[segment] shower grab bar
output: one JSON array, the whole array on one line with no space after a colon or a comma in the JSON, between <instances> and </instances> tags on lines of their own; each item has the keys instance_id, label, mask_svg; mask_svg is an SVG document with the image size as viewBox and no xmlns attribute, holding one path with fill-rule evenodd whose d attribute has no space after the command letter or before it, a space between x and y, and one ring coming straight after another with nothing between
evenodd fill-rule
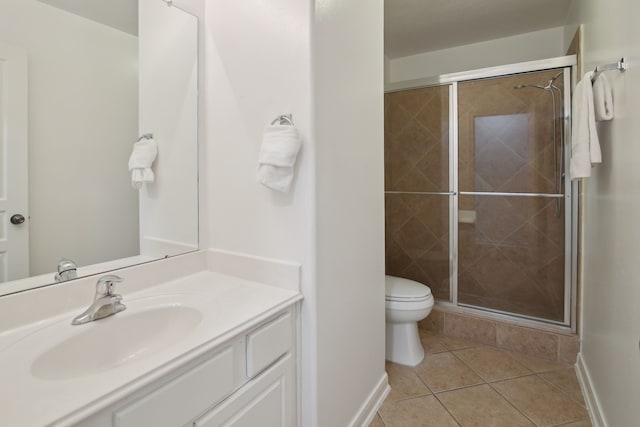
<instances>
[{"instance_id":1,"label":"shower grab bar","mask_svg":"<svg viewBox=\"0 0 640 427\"><path fill-rule=\"evenodd\" d=\"M564 194L548 193L521 193L515 192L511 193L507 192L468 192L462 191L458 194L462 195L466 195L475 196L473 195L482 196L504 196L527 197L534 197L557 198L564 198L565 196Z\"/></svg>"},{"instance_id":2,"label":"shower grab bar","mask_svg":"<svg viewBox=\"0 0 640 427\"><path fill-rule=\"evenodd\" d=\"M628 65L623 57L616 63L601 65L595 67L593 76L591 79L592 82L595 82L598 77L602 72L612 70L618 70L622 72L627 71Z\"/></svg>"}]
</instances>

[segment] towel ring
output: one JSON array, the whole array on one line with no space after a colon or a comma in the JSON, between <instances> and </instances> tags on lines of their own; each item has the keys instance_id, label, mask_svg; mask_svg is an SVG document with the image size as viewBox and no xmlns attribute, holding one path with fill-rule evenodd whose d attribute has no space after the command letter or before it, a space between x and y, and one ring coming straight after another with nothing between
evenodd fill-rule
<instances>
[{"instance_id":1,"label":"towel ring","mask_svg":"<svg viewBox=\"0 0 640 427\"><path fill-rule=\"evenodd\" d=\"M278 121L280 125L284 125L287 124L291 126L295 126L292 120L292 114L287 114L289 115L281 115L275 118L271 123L271 125L275 125Z\"/></svg>"},{"instance_id":2,"label":"towel ring","mask_svg":"<svg viewBox=\"0 0 640 427\"><path fill-rule=\"evenodd\" d=\"M142 140L143 139L148 139L146 140L153 139L153 134L151 133L145 133L140 136L136 142L138 142Z\"/></svg>"}]
</instances>

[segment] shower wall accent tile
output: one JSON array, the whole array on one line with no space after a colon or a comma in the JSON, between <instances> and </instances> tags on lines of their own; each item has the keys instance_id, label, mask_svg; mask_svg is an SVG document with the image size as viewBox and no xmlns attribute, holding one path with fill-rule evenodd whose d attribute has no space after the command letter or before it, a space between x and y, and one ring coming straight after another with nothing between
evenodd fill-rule
<instances>
[{"instance_id":1,"label":"shower wall accent tile","mask_svg":"<svg viewBox=\"0 0 640 427\"><path fill-rule=\"evenodd\" d=\"M559 348L558 361L569 364L575 364L580 348L580 342L577 336L559 336Z\"/></svg>"},{"instance_id":2,"label":"shower wall accent tile","mask_svg":"<svg viewBox=\"0 0 640 427\"><path fill-rule=\"evenodd\" d=\"M482 343L483 344L494 346L496 345L496 323L492 321L466 316L456 315L458 314L448 313L444 324L444 335L458 339Z\"/></svg>"},{"instance_id":3,"label":"shower wall accent tile","mask_svg":"<svg viewBox=\"0 0 640 427\"><path fill-rule=\"evenodd\" d=\"M425 334L438 333L451 338L490 345L519 354L518 360L530 369L536 372L543 372L557 368L555 364L560 363L566 366L573 365L580 350L580 342L578 336L542 331L537 329L513 325L509 322L484 318L473 314L453 312L436 305L430 315L424 320L419 323L420 333ZM554 363L548 366L541 364L540 359L544 359ZM539 361L534 364L528 358L533 357L532 361Z\"/></svg>"},{"instance_id":4,"label":"shower wall accent tile","mask_svg":"<svg viewBox=\"0 0 640 427\"><path fill-rule=\"evenodd\" d=\"M499 323L497 326L497 343L498 347L522 353L543 359L555 361L558 360L558 346L559 338L557 335L531 329Z\"/></svg>"},{"instance_id":5,"label":"shower wall accent tile","mask_svg":"<svg viewBox=\"0 0 640 427\"><path fill-rule=\"evenodd\" d=\"M419 327L422 329L432 331L438 334L444 334L444 320L445 316L443 312L436 310L432 310L429 316L419 322Z\"/></svg>"}]
</instances>

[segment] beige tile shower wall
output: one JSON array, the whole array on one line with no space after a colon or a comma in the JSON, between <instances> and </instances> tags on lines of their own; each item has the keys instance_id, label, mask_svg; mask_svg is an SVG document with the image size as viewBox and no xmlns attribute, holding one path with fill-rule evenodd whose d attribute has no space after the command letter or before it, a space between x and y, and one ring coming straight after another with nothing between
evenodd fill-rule
<instances>
[{"instance_id":1,"label":"beige tile shower wall","mask_svg":"<svg viewBox=\"0 0 640 427\"><path fill-rule=\"evenodd\" d=\"M542 85L562 70L554 70L499 78L459 83L459 147L460 191L485 191L554 193L554 171L552 101L550 92L535 88L514 89L520 84ZM554 84L562 89L562 79L557 79ZM558 120L558 139L560 136L560 124Z\"/></svg>"},{"instance_id":2,"label":"beige tile shower wall","mask_svg":"<svg viewBox=\"0 0 640 427\"><path fill-rule=\"evenodd\" d=\"M564 318L564 207L556 216L556 201L549 198L478 196L461 196L459 202L460 210L472 214L473 220L459 225L459 299L461 303L559 321ZM535 88L514 89L520 84L543 85L561 70L553 70L508 77L459 83L459 191L480 191L518 193L558 193L554 172L560 160L559 148L554 159L553 106L550 92ZM557 121L556 142L560 142L562 123ZM563 87L559 78L555 85Z\"/></svg>"},{"instance_id":3,"label":"beige tile shower wall","mask_svg":"<svg viewBox=\"0 0 640 427\"><path fill-rule=\"evenodd\" d=\"M449 187L449 106L448 87L433 87L385 94L385 190L408 192L447 192ZM386 194L386 274L409 278L429 285L437 299L449 299L450 270L449 263L449 212L448 195Z\"/></svg>"},{"instance_id":4,"label":"beige tile shower wall","mask_svg":"<svg viewBox=\"0 0 640 427\"><path fill-rule=\"evenodd\" d=\"M385 94L385 146L386 274L406 277L427 284L439 300L450 300L450 274L449 197L445 195L397 194L388 192L445 192L449 190L449 105L448 85ZM548 198L461 196L459 200L460 212L459 237L459 299L462 303L560 321L564 316L564 211L556 216L556 201ZM519 84L543 84L557 74L559 69L508 77L459 83L459 186L461 191L483 191L553 193L557 191L554 175L554 150L551 94L547 91L533 88L513 89ZM558 120L556 139L560 142L561 124ZM555 83L562 88L561 78Z\"/></svg>"},{"instance_id":5,"label":"beige tile shower wall","mask_svg":"<svg viewBox=\"0 0 640 427\"><path fill-rule=\"evenodd\" d=\"M455 313L443 310L435 307L431 314L419 324L420 328L438 333L453 338L485 344L533 357L561 363L574 364L580 348L580 343L577 335L555 333L511 324L511 323L493 320L464 313Z\"/></svg>"}]
</instances>

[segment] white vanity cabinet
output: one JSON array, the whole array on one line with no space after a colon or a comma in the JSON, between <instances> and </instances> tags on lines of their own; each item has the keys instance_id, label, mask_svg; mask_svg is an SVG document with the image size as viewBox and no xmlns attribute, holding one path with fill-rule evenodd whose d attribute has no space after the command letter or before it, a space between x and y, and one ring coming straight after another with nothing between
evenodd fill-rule
<instances>
[{"instance_id":1,"label":"white vanity cabinet","mask_svg":"<svg viewBox=\"0 0 640 427\"><path fill-rule=\"evenodd\" d=\"M220 345L193 361L169 373L161 379L133 393L116 404L77 424L82 427L210 427L218 426L249 427L293 427L297 425L297 371L296 354L298 323L298 303L278 313L230 338Z\"/></svg>"},{"instance_id":2,"label":"white vanity cabinet","mask_svg":"<svg viewBox=\"0 0 640 427\"><path fill-rule=\"evenodd\" d=\"M229 399L217 406L201 417L194 421L193 427L291 427L295 426L294 412L292 410L295 400L293 393L295 389L294 382L294 365L291 354L288 354L274 365L248 383Z\"/></svg>"}]
</instances>

